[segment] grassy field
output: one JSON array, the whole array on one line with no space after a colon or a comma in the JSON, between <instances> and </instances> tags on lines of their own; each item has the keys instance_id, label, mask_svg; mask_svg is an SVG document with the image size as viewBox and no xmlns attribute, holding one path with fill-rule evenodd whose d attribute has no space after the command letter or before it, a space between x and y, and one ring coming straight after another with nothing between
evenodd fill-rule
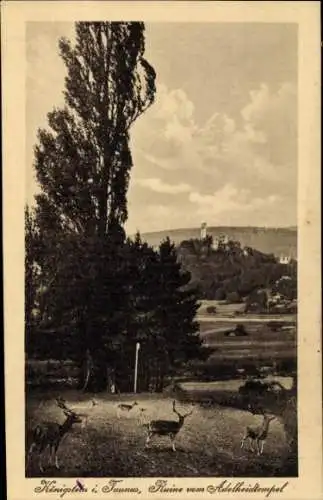
<instances>
[{"instance_id":1,"label":"grassy field","mask_svg":"<svg viewBox=\"0 0 323 500\"><path fill-rule=\"evenodd\" d=\"M200 326L201 336L206 344L214 348L214 352L211 356L209 362L212 363L217 360L242 360L250 358L257 360L275 360L292 358L296 359L297 351L296 332L296 328L282 327L275 331L270 328L266 322L244 322L244 326L248 335L243 337L230 337L225 335L226 330L235 328L235 323L229 323L225 320L213 321L201 321ZM239 319L235 322L239 324Z\"/></svg>"},{"instance_id":2,"label":"grassy field","mask_svg":"<svg viewBox=\"0 0 323 500\"><path fill-rule=\"evenodd\" d=\"M145 394L139 394L136 399L139 405L126 416L117 419L116 406L120 401L134 401L134 395L114 396L110 395L96 396L98 403L90 414L86 428L82 429L80 424L76 424L71 432L65 436L59 449L60 471L48 466L42 474L38 472L37 459L32 461L26 473L28 477L141 477L227 477L292 476L297 474L296 464L290 461L289 452L282 423L278 418L272 422L267 442L262 456L257 456L251 452L240 448L240 442L245 426L260 421L260 417L238 409L221 407L205 408L195 405L193 413L185 422L176 442L177 452L171 451L169 439L165 438L153 440L149 448L144 450L145 436L145 429L139 421L139 408L146 408L146 418L177 418L172 411L172 398ZM50 420L61 422L65 419L62 412L55 404L54 399L58 393L33 392L28 397L26 405L27 423L27 446L31 428L37 423ZM63 395L67 402L76 409L84 404L84 397L75 391L67 391ZM179 409L183 411L192 406L179 403Z\"/></svg>"}]
</instances>

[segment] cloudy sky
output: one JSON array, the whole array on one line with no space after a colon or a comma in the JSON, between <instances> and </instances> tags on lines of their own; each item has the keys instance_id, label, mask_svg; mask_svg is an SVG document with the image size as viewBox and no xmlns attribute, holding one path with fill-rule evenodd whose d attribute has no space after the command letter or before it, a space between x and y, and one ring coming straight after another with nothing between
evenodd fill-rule
<instances>
[{"instance_id":1,"label":"cloudy sky","mask_svg":"<svg viewBox=\"0 0 323 500\"><path fill-rule=\"evenodd\" d=\"M146 25L146 56L157 72L157 89L156 102L134 125L131 137L134 164L129 192L129 218L126 229L131 233L140 228L141 232L199 226L203 220L210 226L283 226L296 225L297 189L297 26L292 24L180 23L155 24ZM46 114L52 107L63 103L62 94L65 73L63 64L58 55L57 43L60 36L73 37L73 25L65 23L32 23L27 27L26 138L26 198L30 203L36 190L32 166L37 127L46 125Z\"/></svg>"}]
</instances>

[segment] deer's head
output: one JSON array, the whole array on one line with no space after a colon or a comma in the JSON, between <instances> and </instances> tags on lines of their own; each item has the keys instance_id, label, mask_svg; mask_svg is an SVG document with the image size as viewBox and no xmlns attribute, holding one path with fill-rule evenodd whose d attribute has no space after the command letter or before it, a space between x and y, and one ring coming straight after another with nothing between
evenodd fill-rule
<instances>
[{"instance_id":1,"label":"deer's head","mask_svg":"<svg viewBox=\"0 0 323 500\"><path fill-rule=\"evenodd\" d=\"M74 424L75 423L82 423L82 418L72 410L69 408L67 406L64 399L60 398L57 398L56 401L57 405L62 409L64 414L66 417L66 422L70 425Z\"/></svg>"},{"instance_id":2,"label":"deer's head","mask_svg":"<svg viewBox=\"0 0 323 500\"><path fill-rule=\"evenodd\" d=\"M67 418L67 421L69 425L73 425L75 423L82 423L82 418L74 412L72 411L68 411L64 410L63 412Z\"/></svg>"}]
</instances>

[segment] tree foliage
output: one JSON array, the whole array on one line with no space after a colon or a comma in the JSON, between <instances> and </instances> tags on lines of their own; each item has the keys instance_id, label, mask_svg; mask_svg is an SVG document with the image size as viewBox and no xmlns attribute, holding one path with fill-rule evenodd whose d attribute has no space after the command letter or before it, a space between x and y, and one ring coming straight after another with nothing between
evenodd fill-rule
<instances>
[{"instance_id":1,"label":"tree foliage","mask_svg":"<svg viewBox=\"0 0 323 500\"><path fill-rule=\"evenodd\" d=\"M129 131L132 124L153 102L155 90L155 71L144 58L144 23L94 23L82 22L76 24L76 41L74 46L66 39L60 40L60 53L65 63L67 71L65 97L66 106L62 109L55 109L47 115L50 130L40 129L38 135L38 143L35 149L35 164L37 179L43 190L37 198L39 217L46 218L42 222L55 233L59 231L90 235L98 231L102 235L111 232L124 223L127 217L126 197L132 160L129 144Z\"/></svg>"}]
</instances>

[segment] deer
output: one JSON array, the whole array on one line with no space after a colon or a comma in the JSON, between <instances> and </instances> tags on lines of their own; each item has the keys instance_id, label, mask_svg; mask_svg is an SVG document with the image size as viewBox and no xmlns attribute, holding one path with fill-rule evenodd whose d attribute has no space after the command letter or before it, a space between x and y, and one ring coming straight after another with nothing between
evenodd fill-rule
<instances>
[{"instance_id":1,"label":"deer","mask_svg":"<svg viewBox=\"0 0 323 500\"><path fill-rule=\"evenodd\" d=\"M139 421L139 425L144 425L146 423L145 412L148 410L145 408L139 408L139 415L138 419Z\"/></svg>"},{"instance_id":2,"label":"deer","mask_svg":"<svg viewBox=\"0 0 323 500\"><path fill-rule=\"evenodd\" d=\"M131 404L121 403L117 405L117 417L120 418L120 412L122 412L129 413L134 407L138 405L139 404L135 401Z\"/></svg>"},{"instance_id":3,"label":"deer","mask_svg":"<svg viewBox=\"0 0 323 500\"><path fill-rule=\"evenodd\" d=\"M253 453L254 449L252 446L253 441L256 445L257 456L263 453L264 445L268 435L270 422L276 418L275 416L271 416L267 415L262 411L261 412L263 416L263 421L261 425L255 427L247 426L246 430L241 442L241 448L243 448L245 442L248 438L250 445L250 449Z\"/></svg>"},{"instance_id":4,"label":"deer","mask_svg":"<svg viewBox=\"0 0 323 500\"><path fill-rule=\"evenodd\" d=\"M67 407L66 402L63 398L59 396L56 400L57 405L64 411L77 413L82 419L82 428L83 428L87 425L88 421L89 414L88 411L93 411L94 407L98 405L97 401L93 398L88 402L88 401L83 403L77 404L77 408L73 409L74 408ZM85 412L83 411L81 410L85 410Z\"/></svg>"},{"instance_id":5,"label":"deer","mask_svg":"<svg viewBox=\"0 0 323 500\"><path fill-rule=\"evenodd\" d=\"M63 412L66 417L65 421L61 424L51 421L38 424L33 430L32 437L32 442L28 452L27 463L27 469L34 451L38 451L39 455L39 469L43 474L44 470L42 464L42 457L46 449L49 447L50 457L49 461L51 464L51 459L55 459L55 465L56 469L60 468L57 455L58 449L63 437L70 431L75 423L82 423L82 420L80 416L71 410L64 409Z\"/></svg>"},{"instance_id":6,"label":"deer","mask_svg":"<svg viewBox=\"0 0 323 500\"><path fill-rule=\"evenodd\" d=\"M145 444L145 448L147 448L152 437L155 436L169 436L171 441L172 449L175 453L176 449L175 444L175 439L182 427L184 423L185 419L193 413L193 408L187 413L183 415L178 412L175 406L177 401L173 400L173 412L177 415L179 419L178 421L172 420L152 420L143 426L147 428L148 433Z\"/></svg>"}]
</instances>

